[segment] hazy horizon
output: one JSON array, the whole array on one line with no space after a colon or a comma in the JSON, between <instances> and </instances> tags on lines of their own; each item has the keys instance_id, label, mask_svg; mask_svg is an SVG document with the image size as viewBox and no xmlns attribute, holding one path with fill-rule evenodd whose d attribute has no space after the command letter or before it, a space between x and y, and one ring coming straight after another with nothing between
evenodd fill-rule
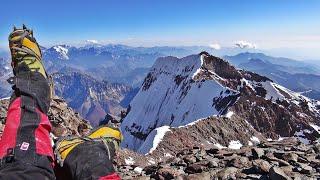
<instances>
[{"instance_id":1,"label":"hazy horizon","mask_svg":"<svg viewBox=\"0 0 320 180\"><path fill-rule=\"evenodd\" d=\"M114 0L106 1L98 0L90 2L79 0L64 1L60 0L45 2L37 0L32 0L22 6L17 0L6 0L1 3L0 12L0 48L7 49L7 37L13 25L19 26L23 23L34 29L37 38L40 44L46 47L59 44L81 45L87 40L95 40L104 44L108 43L147 47L154 46L210 46L218 49L224 47L236 47L237 42L243 42L247 49L257 49L272 55L293 58L303 60L320 60L320 42L320 10L320 1L313 0L307 1L290 1L286 0L280 1L254 1L250 0L240 1L211 1L207 0L193 1L150 1L146 0L134 1ZM17 12L22 12L26 9L32 9L26 13L9 13L14 6Z\"/></svg>"}]
</instances>

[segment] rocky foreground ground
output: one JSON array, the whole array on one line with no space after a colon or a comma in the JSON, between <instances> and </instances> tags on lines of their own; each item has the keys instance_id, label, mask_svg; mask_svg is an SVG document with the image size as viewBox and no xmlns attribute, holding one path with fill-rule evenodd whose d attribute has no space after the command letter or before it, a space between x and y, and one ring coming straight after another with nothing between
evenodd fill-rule
<instances>
[{"instance_id":1,"label":"rocky foreground ground","mask_svg":"<svg viewBox=\"0 0 320 180\"><path fill-rule=\"evenodd\" d=\"M167 158L166 161L144 166L140 158L137 164L134 160L122 164L118 162L117 170L123 179L138 179L142 180L155 179L203 180L216 179L272 179L276 180L301 179L320 179L320 143L316 143L311 145L307 145L303 144L294 138L289 138L279 141L264 142L254 146L243 147L239 150L221 149L215 147L204 149L197 147L190 149L183 150L174 156ZM145 164L150 164L150 156L148 162L145 158ZM141 156L142 160L145 157Z\"/></svg>"},{"instance_id":2,"label":"rocky foreground ground","mask_svg":"<svg viewBox=\"0 0 320 180\"><path fill-rule=\"evenodd\" d=\"M226 149L220 149L214 146L196 146L192 148L182 149L177 153L166 153L162 156L156 153L145 155L140 154L124 149L119 150L115 164L116 169L123 179L138 179L142 180L155 179L177 179L196 180L219 179L311 179L320 179L320 142L316 142L310 145L304 145L295 138L286 138L280 141L275 141L263 142L254 146L246 146L238 150ZM86 134L91 128L88 123L70 108L67 105L63 100L56 98L52 102L49 114L49 118L53 126L53 135L58 137L71 134L76 135ZM1 135L6 115L6 111L9 103L8 99L0 100L0 135Z\"/></svg>"}]
</instances>

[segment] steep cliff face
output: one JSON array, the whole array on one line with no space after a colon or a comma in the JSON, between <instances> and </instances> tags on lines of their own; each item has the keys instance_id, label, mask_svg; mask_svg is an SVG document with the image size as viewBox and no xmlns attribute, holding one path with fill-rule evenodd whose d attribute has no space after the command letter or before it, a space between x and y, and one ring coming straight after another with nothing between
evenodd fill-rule
<instances>
[{"instance_id":1,"label":"steep cliff face","mask_svg":"<svg viewBox=\"0 0 320 180\"><path fill-rule=\"evenodd\" d=\"M213 143L218 143L224 146L228 146L234 142L246 145L252 136L263 138L277 138L281 136L298 136L307 143L319 136L319 109L320 105L318 101L312 100L279 85L266 77L247 71L237 69L222 59L215 57L204 52L198 55L192 55L181 59L173 57L159 58L149 72L140 90L131 103L129 112L121 126L125 139L122 146L144 153L153 152L162 140L171 141L171 146L175 146L174 139L166 140L166 135L181 133L177 137L190 139L190 132L200 131L196 137ZM200 129L200 121L207 121L207 127L211 130L206 133ZM221 125L225 133L217 134L216 128ZM225 138L224 134L231 138ZM198 143L193 141L189 142Z\"/></svg>"},{"instance_id":2,"label":"steep cliff face","mask_svg":"<svg viewBox=\"0 0 320 180\"><path fill-rule=\"evenodd\" d=\"M106 114L109 113L114 115L118 115L125 108L126 104L121 102L128 96L130 96L132 89L131 87L121 84L114 83L110 83L103 81L99 81L83 73L77 72L68 72L66 73L60 73L54 74L55 90L57 95L65 98L69 105L71 107L82 115L84 118L88 119L93 126L97 126L100 121L104 119Z\"/></svg>"}]
</instances>

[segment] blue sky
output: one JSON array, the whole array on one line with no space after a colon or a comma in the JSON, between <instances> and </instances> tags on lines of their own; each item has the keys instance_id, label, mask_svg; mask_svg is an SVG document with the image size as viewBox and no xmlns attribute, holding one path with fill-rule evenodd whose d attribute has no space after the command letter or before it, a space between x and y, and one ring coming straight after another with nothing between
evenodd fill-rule
<instances>
[{"instance_id":1,"label":"blue sky","mask_svg":"<svg viewBox=\"0 0 320 180\"><path fill-rule=\"evenodd\" d=\"M218 44L222 46L233 46L234 42L242 40L256 44L259 49L264 49L276 53L290 54L295 53L297 57L313 59L320 59L320 1L316 0L301 1L297 0L240 0L223 0L219 1L211 0L125 0L59 0L49 1L31 0L27 1L7 0L2 0L0 8L0 48L7 47L7 37L13 25L26 24L33 28L40 43L45 46L64 43L79 44L88 39L94 39L104 43L119 43L137 46L172 45L201 45Z\"/></svg>"}]
</instances>

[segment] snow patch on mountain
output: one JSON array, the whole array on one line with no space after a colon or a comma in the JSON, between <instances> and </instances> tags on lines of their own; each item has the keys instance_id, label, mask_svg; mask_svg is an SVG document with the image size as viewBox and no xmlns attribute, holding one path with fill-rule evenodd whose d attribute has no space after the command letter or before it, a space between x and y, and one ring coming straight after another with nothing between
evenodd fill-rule
<instances>
[{"instance_id":1,"label":"snow patch on mountain","mask_svg":"<svg viewBox=\"0 0 320 180\"><path fill-rule=\"evenodd\" d=\"M306 137L304 133L306 133L302 130L301 130L297 132L296 131L294 135L303 143L306 144L310 144L310 142Z\"/></svg>"},{"instance_id":2,"label":"snow patch on mountain","mask_svg":"<svg viewBox=\"0 0 320 180\"><path fill-rule=\"evenodd\" d=\"M232 141L230 141L229 144L228 148L231 149L239 149L243 146L239 140L235 140L237 141L234 140Z\"/></svg>"},{"instance_id":3,"label":"snow patch on mountain","mask_svg":"<svg viewBox=\"0 0 320 180\"><path fill-rule=\"evenodd\" d=\"M310 124L311 127L320 134L320 127L319 126L314 124Z\"/></svg>"},{"instance_id":4,"label":"snow patch on mountain","mask_svg":"<svg viewBox=\"0 0 320 180\"><path fill-rule=\"evenodd\" d=\"M59 53L61 59L69 60L67 59L69 59L68 55L68 51L70 51L65 47L67 46L63 46L59 45L58 46L54 46L53 49L57 52Z\"/></svg>"},{"instance_id":5,"label":"snow patch on mountain","mask_svg":"<svg viewBox=\"0 0 320 180\"><path fill-rule=\"evenodd\" d=\"M226 147L221 145L222 144L216 143L213 145L215 146L219 149L223 149L228 147Z\"/></svg>"},{"instance_id":6,"label":"snow patch on mountain","mask_svg":"<svg viewBox=\"0 0 320 180\"><path fill-rule=\"evenodd\" d=\"M133 158L131 157L127 157L129 158L125 159L125 163L128 165L133 165L135 162Z\"/></svg>"},{"instance_id":7,"label":"snow patch on mountain","mask_svg":"<svg viewBox=\"0 0 320 180\"><path fill-rule=\"evenodd\" d=\"M92 39L90 40L86 40L87 43L98 44L99 43L98 40L94 40Z\"/></svg>"},{"instance_id":8,"label":"snow patch on mountain","mask_svg":"<svg viewBox=\"0 0 320 180\"><path fill-rule=\"evenodd\" d=\"M159 143L160 143L167 132L170 131L170 127L168 126L164 126L157 128L150 133L148 137L139 149L138 152L145 154L150 153L152 153L157 147Z\"/></svg>"},{"instance_id":9,"label":"snow patch on mountain","mask_svg":"<svg viewBox=\"0 0 320 180\"><path fill-rule=\"evenodd\" d=\"M252 136L250 139L251 142L255 144L259 144L260 142L259 138L255 137L257 136Z\"/></svg>"},{"instance_id":10,"label":"snow patch on mountain","mask_svg":"<svg viewBox=\"0 0 320 180\"><path fill-rule=\"evenodd\" d=\"M192 126L201 121L205 119L203 118L196 120L192 122L185 125L179 126L176 128L182 128Z\"/></svg>"},{"instance_id":11,"label":"snow patch on mountain","mask_svg":"<svg viewBox=\"0 0 320 180\"><path fill-rule=\"evenodd\" d=\"M234 112L230 111L224 116L227 118L231 118L233 116Z\"/></svg>"}]
</instances>

